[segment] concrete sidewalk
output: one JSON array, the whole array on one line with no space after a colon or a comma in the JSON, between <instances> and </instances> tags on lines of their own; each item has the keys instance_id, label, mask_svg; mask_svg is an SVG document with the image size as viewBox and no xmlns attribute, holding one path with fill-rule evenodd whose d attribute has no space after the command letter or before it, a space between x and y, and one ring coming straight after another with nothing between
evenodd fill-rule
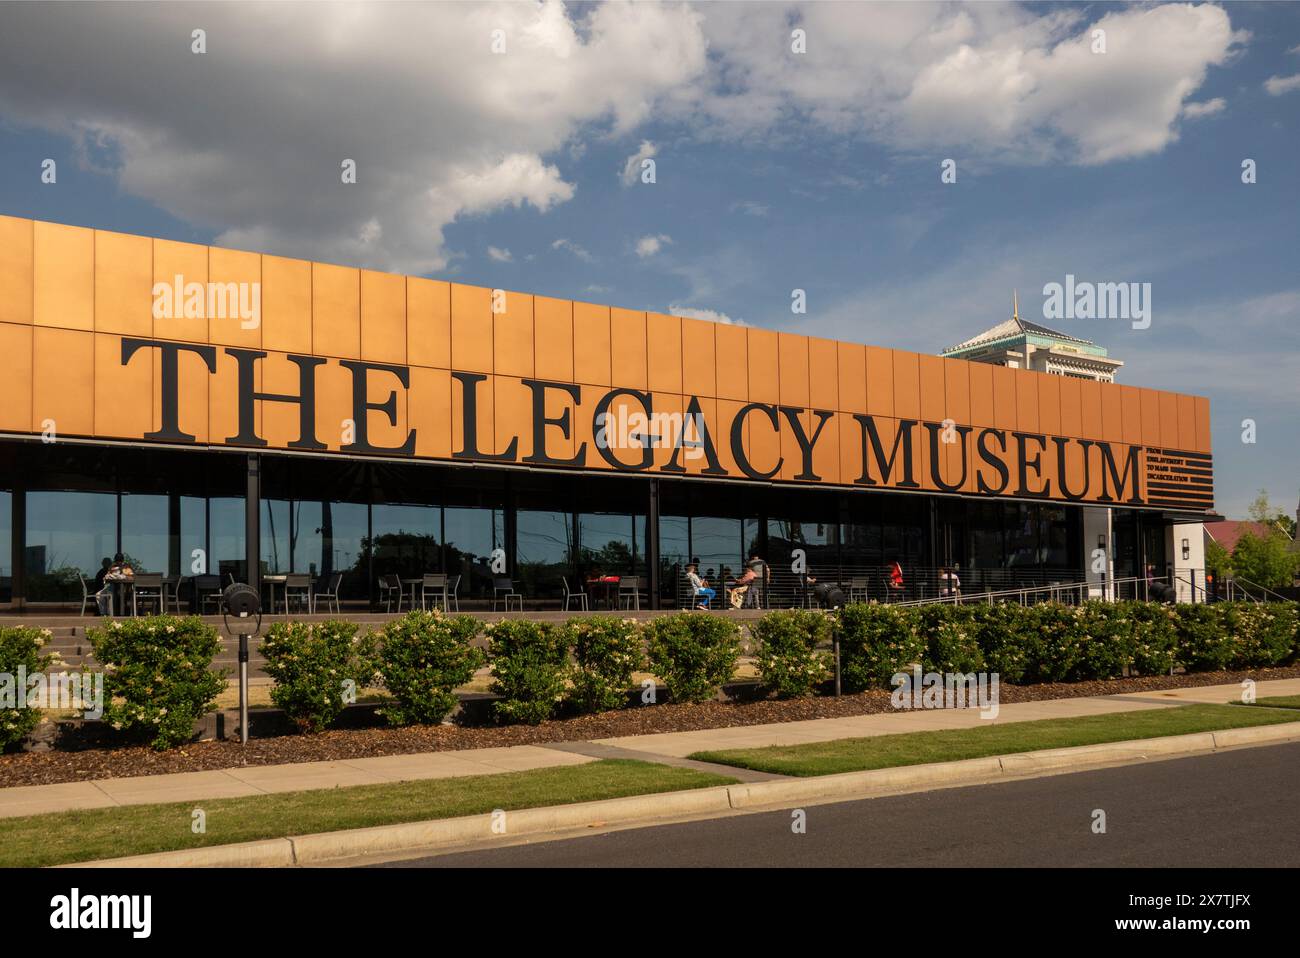
<instances>
[{"instance_id":1,"label":"concrete sidewalk","mask_svg":"<svg viewBox=\"0 0 1300 958\"><path fill-rule=\"evenodd\" d=\"M894 712L842 718L599 739L587 755L574 751L575 743L422 753L327 762L312 762L0 789L0 818L82 809L236 797L347 786L501 773L587 763L600 756L628 752L630 757L680 764L683 757L697 751L795 744L899 733L975 727L988 722L1005 723L1155 709L1196 702L1223 703L1240 699L1240 685L1217 686L1002 705L996 720L983 719L977 709ZM1258 683L1258 697L1300 694L1300 678Z\"/></svg>"}]
</instances>

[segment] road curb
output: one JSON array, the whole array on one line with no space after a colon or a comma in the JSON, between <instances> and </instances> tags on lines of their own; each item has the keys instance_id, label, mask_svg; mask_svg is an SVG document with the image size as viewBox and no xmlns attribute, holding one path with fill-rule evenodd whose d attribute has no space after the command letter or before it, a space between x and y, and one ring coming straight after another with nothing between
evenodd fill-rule
<instances>
[{"instance_id":1,"label":"road curb","mask_svg":"<svg viewBox=\"0 0 1300 958\"><path fill-rule=\"evenodd\" d=\"M1057 771L1129 763L1147 758L1197 754L1229 748L1300 740L1300 722L1047 750L948 762L660 793L591 802L508 811L502 819L489 814L322 833L65 865L57 867L276 867L310 864L401 850L441 848L497 838L511 838L586 827L645 824L687 816L757 809L792 803L862 799L928 788L983 784Z\"/></svg>"}]
</instances>

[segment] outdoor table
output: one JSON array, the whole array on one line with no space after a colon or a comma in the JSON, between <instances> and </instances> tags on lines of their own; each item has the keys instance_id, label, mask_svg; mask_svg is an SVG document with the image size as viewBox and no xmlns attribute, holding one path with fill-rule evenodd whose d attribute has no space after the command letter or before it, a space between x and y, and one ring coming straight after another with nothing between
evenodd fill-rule
<instances>
[{"instance_id":1,"label":"outdoor table","mask_svg":"<svg viewBox=\"0 0 1300 958\"><path fill-rule=\"evenodd\" d=\"M106 575L104 579L105 583L111 587L109 595L110 601L110 608L109 613L110 617L116 617L119 598L123 614L125 614L129 592L133 584L133 576L117 575L110 576Z\"/></svg>"},{"instance_id":2,"label":"outdoor table","mask_svg":"<svg viewBox=\"0 0 1300 958\"><path fill-rule=\"evenodd\" d=\"M275 611L275 589L277 584L282 585L287 584L288 574L263 575L262 580L268 587L270 600L269 606L271 614L274 615ZM288 608L286 603L286 615L288 614ZM287 603L287 589L286 591L286 601Z\"/></svg>"},{"instance_id":3,"label":"outdoor table","mask_svg":"<svg viewBox=\"0 0 1300 958\"><path fill-rule=\"evenodd\" d=\"M614 608L615 600L621 577L617 576L604 576L599 578L587 579L586 584L592 607L597 607L597 594L603 595L605 608Z\"/></svg>"},{"instance_id":4,"label":"outdoor table","mask_svg":"<svg viewBox=\"0 0 1300 958\"><path fill-rule=\"evenodd\" d=\"M417 588L423 585L423 577L417 577L415 578L403 578L400 580L403 585L410 587L410 609L414 610L416 606Z\"/></svg>"}]
</instances>

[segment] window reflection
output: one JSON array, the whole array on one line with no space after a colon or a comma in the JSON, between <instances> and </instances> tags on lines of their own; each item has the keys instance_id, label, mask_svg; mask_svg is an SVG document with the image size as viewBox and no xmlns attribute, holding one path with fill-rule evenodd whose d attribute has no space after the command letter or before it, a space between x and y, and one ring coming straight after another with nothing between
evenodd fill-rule
<instances>
[{"instance_id":1,"label":"window reflection","mask_svg":"<svg viewBox=\"0 0 1300 958\"><path fill-rule=\"evenodd\" d=\"M491 562L494 551L505 547L504 515L500 509L449 507L443 510L446 563L448 575L461 575L458 592L461 597L482 597L491 595Z\"/></svg>"},{"instance_id":2,"label":"window reflection","mask_svg":"<svg viewBox=\"0 0 1300 958\"><path fill-rule=\"evenodd\" d=\"M297 571L320 577L337 572L343 573L342 594L344 598L367 597L370 593L368 562L368 507L363 503L298 501L294 505L294 533L293 560Z\"/></svg>"},{"instance_id":3,"label":"window reflection","mask_svg":"<svg viewBox=\"0 0 1300 958\"><path fill-rule=\"evenodd\" d=\"M261 568L263 574L281 574L299 571L293 565L291 557L290 532L290 502L278 499L263 499L261 504L260 539Z\"/></svg>"},{"instance_id":4,"label":"window reflection","mask_svg":"<svg viewBox=\"0 0 1300 958\"><path fill-rule=\"evenodd\" d=\"M517 577L523 587L523 594L533 598L548 598L556 596L562 591L561 576L569 576L572 587L573 573L570 567L573 549L571 523L569 513L518 510L516 521L516 559Z\"/></svg>"},{"instance_id":5,"label":"window reflection","mask_svg":"<svg viewBox=\"0 0 1300 958\"><path fill-rule=\"evenodd\" d=\"M25 540L26 595L30 601L63 601L81 598L81 588L78 573L92 580L100 569L104 558L111 559L117 550L117 531L116 496L111 493L43 491L27 492Z\"/></svg>"},{"instance_id":6,"label":"window reflection","mask_svg":"<svg viewBox=\"0 0 1300 958\"><path fill-rule=\"evenodd\" d=\"M12 600L12 493L8 491L0 491L0 603Z\"/></svg>"},{"instance_id":7,"label":"window reflection","mask_svg":"<svg viewBox=\"0 0 1300 958\"><path fill-rule=\"evenodd\" d=\"M140 495L124 494L121 498L121 551L132 559L132 565L138 571L168 573L168 530L168 497L164 495Z\"/></svg>"},{"instance_id":8,"label":"window reflection","mask_svg":"<svg viewBox=\"0 0 1300 958\"><path fill-rule=\"evenodd\" d=\"M417 578L427 573L441 571L442 563L440 544L441 534L441 508L434 506L377 504L372 507L372 546L374 553L373 574L377 576L396 574L402 578Z\"/></svg>"},{"instance_id":9,"label":"window reflection","mask_svg":"<svg viewBox=\"0 0 1300 958\"><path fill-rule=\"evenodd\" d=\"M581 549L580 572L586 576L597 572L607 575L629 576L636 574L636 547L633 515L581 514L578 518Z\"/></svg>"}]
</instances>

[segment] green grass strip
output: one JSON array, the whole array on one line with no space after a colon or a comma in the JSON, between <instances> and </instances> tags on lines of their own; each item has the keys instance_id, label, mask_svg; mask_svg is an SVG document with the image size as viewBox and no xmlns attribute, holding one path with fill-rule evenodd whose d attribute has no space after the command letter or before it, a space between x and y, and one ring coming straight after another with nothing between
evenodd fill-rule
<instances>
[{"instance_id":1,"label":"green grass strip","mask_svg":"<svg viewBox=\"0 0 1300 958\"><path fill-rule=\"evenodd\" d=\"M1288 696L1277 696L1261 698L1253 703L1233 703L1236 704L1249 704L1253 706L1276 708L1296 709L1300 709L1300 695L1292 695Z\"/></svg>"},{"instance_id":2,"label":"green grass strip","mask_svg":"<svg viewBox=\"0 0 1300 958\"><path fill-rule=\"evenodd\" d=\"M1227 705L1196 704L1080 717L981 725L975 728L895 734L786 746L699 752L689 756L697 760L792 776L811 776L959 760L1032 751L1185 734L1231 728L1297 722L1297 715L1285 709L1243 709Z\"/></svg>"},{"instance_id":3,"label":"green grass strip","mask_svg":"<svg viewBox=\"0 0 1300 958\"><path fill-rule=\"evenodd\" d=\"M584 764L519 772L304 791L271 795L73 811L16 818L0 818L0 867L34 867L366 827L566 804L731 784L735 779L681 768L630 760L601 760ZM206 833L194 834L190 827L195 808L206 813Z\"/></svg>"}]
</instances>

